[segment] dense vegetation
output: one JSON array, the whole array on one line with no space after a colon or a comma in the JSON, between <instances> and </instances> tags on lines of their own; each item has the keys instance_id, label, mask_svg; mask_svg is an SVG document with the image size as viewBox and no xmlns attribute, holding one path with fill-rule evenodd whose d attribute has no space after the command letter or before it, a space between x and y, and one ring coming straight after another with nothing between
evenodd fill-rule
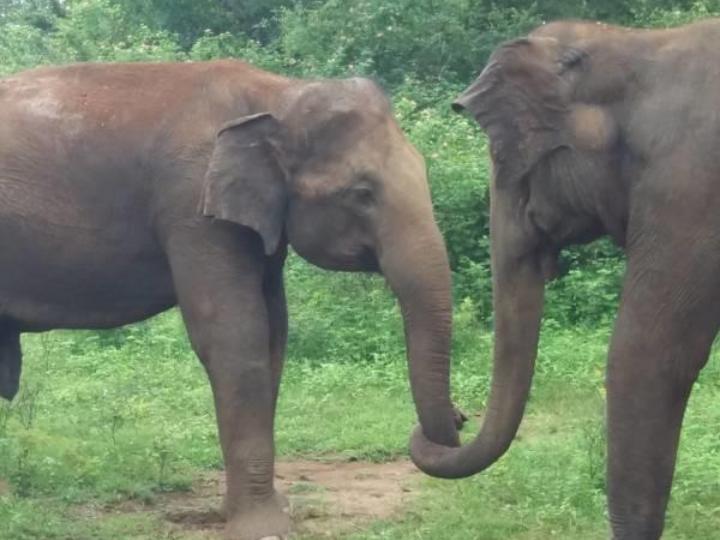
<instances>
[{"instance_id":1,"label":"dense vegetation","mask_svg":"<svg viewBox=\"0 0 720 540\"><path fill-rule=\"evenodd\" d=\"M491 316L487 226L488 167L484 136L473 123L449 111L448 102L473 78L497 43L552 18L582 17L640 26L672 25L720 12L720 0L545 1L431 0L0 0L0 75L41 64L86 61L195 60L238 56L270 70L297 76L344 76L358 73L378 79L392 94L397 114L410 137L427 158L437 215L447 242L454 271L456 310L453 389L460 404L470 411L481 410L488 390ZM220 466L209 391L201 370L193 359L176 312L152 321L110 332L58 332L25 338L26 370L21 396L13 406L0 404L0 539L73 538L175 538L154 521L121 518L95 523L67 513L76 503L131 497L150 500L157 491L187 487L197 470ZM479 538L472 528L483 527L483 538L606 538L604 520L602 397L604 353L623 270L622 255L606 241L563 253L563 278L550 286L536 387L523 436L510 455L485 475L455 484L427 481L427 493L403 522L381 525L352 539L449 538ZM287 271L291 318L289 359L279 418L279 452L287 456L337 454L380 460L403 455L412 415L405 375L402 330L395 304L380 279L354 275L327 274L293 257ZM707 478L718 478L717 437L703 427L717 424L718 415L709 407L720 391L712 373L705 373L692 402L674 495L685 512L670 515L670 538L709 538L717 534L719 495Z\"/></svg>"}]
</instances>

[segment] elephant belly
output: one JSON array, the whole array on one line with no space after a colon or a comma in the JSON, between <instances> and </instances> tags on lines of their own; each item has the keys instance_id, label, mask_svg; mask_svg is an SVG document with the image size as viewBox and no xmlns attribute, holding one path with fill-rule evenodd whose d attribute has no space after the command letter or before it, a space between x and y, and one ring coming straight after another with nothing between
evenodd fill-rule
<instances>
[{"instance_id":1,"label":"elephant belly","mask_svg":"<svg viewBox=\"0 0 720 540\"><path fill-rule=\"evenodd\" d=\"M57 328L109 328L141 320L171 307L176 303L171 274L164 253L151 240L148 234L133 235L132 227L127 227L125 239L94 229L75 230L46 228L42 231L15 223L11 225L0 220L0 319L12 320L21 329L29 331Z\"/></svg>"}]
</instances>

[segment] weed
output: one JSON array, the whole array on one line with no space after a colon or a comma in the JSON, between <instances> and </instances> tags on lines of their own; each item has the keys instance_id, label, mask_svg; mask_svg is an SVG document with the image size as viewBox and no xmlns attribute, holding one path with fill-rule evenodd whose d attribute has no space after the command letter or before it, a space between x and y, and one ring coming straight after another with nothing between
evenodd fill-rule
<instances>
[{"instance_id":1,"label":"weed","mask_svg":"<svg viewBox=\"0 0 720 540\"><path fill-rule=\"evenodd\" d=\"M7 431L7 427L10 419L12 415L13 410L10 402L0 400L0 438L4 437Z\"/></svg>"},{"instance_id":2,"label":"weed","mask_svg":"<svg viewBox=\"0 0 720 540\"><path fill-rule=\"evenodd\" d=\"M589 421L582 426L581 431L583 444L585 448L587 467L587 478L589 485L605 493L606 493L606 429L605 422Z\"/></svg>"},{"instance_id":3,"label":"weed","mask_svg":"<svg viewBox=\"0 0 720 540\"><path fill-rule=\"evenodd\" d=\"M23 445L17 455L15 468L11 476L11 480L13 484L15 494L20 497L28 497L32 491L34 473L31 461L31 455L32 451L30 445Z\"/></svg>"},{"instance_id":4,"label":"weed","mask_svg":"<svg viewBox=\"0 0 720 540\"><path fill-rule=\"evenodd\" d=\"M42 391L42 385L29 383L24 386L17 399L13 407L16 413L16 417L27 431L31 429L36 416L38 404L38 399Z\"/></svg>"}]
</instances>

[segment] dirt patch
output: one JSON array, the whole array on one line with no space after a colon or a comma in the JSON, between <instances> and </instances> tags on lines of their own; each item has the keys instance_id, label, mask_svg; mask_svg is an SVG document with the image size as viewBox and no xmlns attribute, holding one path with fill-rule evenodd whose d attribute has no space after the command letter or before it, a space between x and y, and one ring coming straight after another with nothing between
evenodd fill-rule
<instances>
[{"instance_id":1,"label":"dirt patch","mask_svg":"<svg viewBox=\"0 0 720 540\"><path fill-rule=\"evenodd\" d=\"M289 498L294 532L315 539L335 538L339 534L361 529L372 521L389 518L400 511L416 491L417 469L408 461L379 464L363 462L328 461L295 461L278 463L276 470L276 488ZM223 526L223 519L220 511L225 485L223 473L207 473L198 478L190 491L158 495L150 505L135 501L125 501L103 509L85 507L81 512L87 519L109 514L154 513L168 522L170 527L184 540L216 539Z\"/></svg>"},{"instance_id":2,"label":"dirt patch","mask_svg":"<svg viewBox=\"0 0 720 540\"><path fill-rule=\"evenodd\" d=\"M418 470L409 462L399 462L380 464L358 462L344 463L340 462L330 463L296 462L280 464L277 474L282 492L289 495L294 523L298 531L313 533L313 537L330 538L337 532L345 532L359 528L371 521L389 518L398 512L414 494L415 484L412 480Z\"/></svg>"}]
</instances>

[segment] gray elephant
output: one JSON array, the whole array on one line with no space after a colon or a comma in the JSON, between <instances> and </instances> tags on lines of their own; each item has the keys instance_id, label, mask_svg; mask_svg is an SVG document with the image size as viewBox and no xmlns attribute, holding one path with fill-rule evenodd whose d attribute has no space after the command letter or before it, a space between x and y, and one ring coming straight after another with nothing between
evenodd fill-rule
<instances>
[{"instance_id":1,"label":"gray elephant","mask_svg":"<svg viewBox=\"0 0 720 540\"><path fill-rule=\"evenodd\" d=\"M255 540L286 535L290 523L283 500L273 489L273 421L287 334L283 268L288 243L306 260L328 269L382 273L399 299L405 324L412 389L424 434L440 445L456 445L458 440L448 381L451 328L450 273L444 245L434 219L423 158L404 137L381 90L368 79L299 81L265 72L236 60L204 63L94 64L41 68L0 80L0 395L11 400L18 390L21 365L20 334L59 328L107 328L138 321L179 304L193 346L211 381L227 477L226 536L233 540Z\"/></svg>"},{"instance_id":2,"label":"gray elephant","mask_svg":"<svg viewBox=\"0 0 720 540\"><path fill-rule=\"evenodd\" d=\"M495 50L483 72L453 105L457 111L468 111L488 133L494 172L491 185L491 248L496 328L492 387L485 419L476 441L458 450L429 443L418 430L414 439L414 460L425 472L442 477L463 477L487 468L509 448L521 420L530 387L537 350L545 281L554 276L559 249L609 235L627 254L627 267L620 305L609 353L607 384L609 512L615 540L655 540L662 535L684 411L694 381L707 360L720 323L720 70L720 21L707 21L682 28L652 31L626 29L593 23L559 22L541 26L527 37L504 44Z\"/></svg>"}]
</instances>

